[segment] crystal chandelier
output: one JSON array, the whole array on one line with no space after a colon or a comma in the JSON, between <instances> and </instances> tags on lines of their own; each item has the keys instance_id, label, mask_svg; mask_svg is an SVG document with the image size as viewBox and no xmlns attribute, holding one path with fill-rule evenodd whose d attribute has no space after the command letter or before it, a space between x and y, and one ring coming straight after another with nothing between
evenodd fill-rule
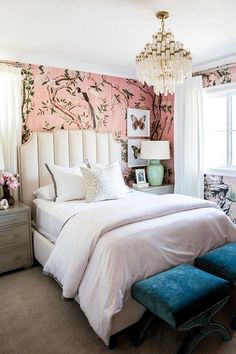
<instances>
[{"instance_id":1,"label":"crystal chandelier","mask_svg":"<svg viewBox=\"0 0 236 354\"><path fill-rule=\"evenodd\" d=\"M169 93L173 94L175 88L175 84L181 82L185 79L191 77L192 73L192 59L190 51L184 48L183 44L178 41L175 41L175 37L169 30L165 31L165 24L164 20L169 17L169 13L165 11L156 13L156 17L161 20L161 28L157 33L153 35L153 39L151 43L147 43L144 48L136 57L137 76L139 81L141 81L144 85L145 81L149 86L153 86L155 94L163 94L167 95Z\"/></svg>"}]
</instances>

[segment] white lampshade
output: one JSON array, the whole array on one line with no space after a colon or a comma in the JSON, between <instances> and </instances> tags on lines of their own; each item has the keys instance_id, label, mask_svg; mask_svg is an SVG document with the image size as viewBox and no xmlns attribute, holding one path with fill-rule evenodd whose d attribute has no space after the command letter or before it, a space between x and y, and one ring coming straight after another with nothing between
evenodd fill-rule
<instances>
[{"instance_id":1,"label":"white lampshade","mask_svg":"<svg viewBox=\"0 0 236 354\"><path fill-rule=\"evenodd\" d=\"M0 143L0 171L4 170L4 164L3 151L1 141Z\"/></svg>"},{"instance_id":2,"label":"white lampshade","mask_svg":"<svg viewBox=\"0 0 236 354\"><path fill-rule=\"evenodd\" d=\"M163 160L170 159L170 150L169 141L153 141L143 140L141 143L141 151L140 158L150 160Z\"/></svg>"}]
</instances>

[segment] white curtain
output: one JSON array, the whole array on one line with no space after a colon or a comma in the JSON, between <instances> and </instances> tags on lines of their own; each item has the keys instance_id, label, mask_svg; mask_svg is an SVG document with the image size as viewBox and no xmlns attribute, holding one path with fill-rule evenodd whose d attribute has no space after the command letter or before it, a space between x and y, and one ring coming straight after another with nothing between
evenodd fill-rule
<instances>
[{"instance_id":1,"label":"white curtain","mask_svg":"<svg viewBox=\"0 0 236 354\"><path fill-rule=\"evenodd\" d=\"M203 154L203 139L202 104L202 80L201 76L197 76L183 82L183 83L176 86L175 94L174 115L174 153L175 175L175 193L183 194L195 197L203 198L204 192Z\"/></svg>"},{"instance_id":2,"label":"white curtain","mask_svg":"<svg viewBox=\"0 0 236 354\"><path fill-rule=\"evenodd\" d=\"M4 170L8 172L14 173L18 172L17 159L17 148L20 143L21 139L21 72L20 68L11 67L6 65L0 65L0 142L3 148L4 166L5 166Z\"/></svg>"}]
</instances>

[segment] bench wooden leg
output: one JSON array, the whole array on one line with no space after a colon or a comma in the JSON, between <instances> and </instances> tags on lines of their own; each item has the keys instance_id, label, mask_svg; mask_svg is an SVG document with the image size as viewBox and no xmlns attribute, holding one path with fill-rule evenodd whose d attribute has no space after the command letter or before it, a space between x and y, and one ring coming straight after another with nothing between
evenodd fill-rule
<instances>
[{"instance_id":1,"label":"bench wooden leg","mask_svg":"<svg viewBox=\"0 0 236 354\"><path fill-rule=\"evenodd\" d=\"M133 345L137 347L138 346L142 344L145 335L147 331L154 319L156 319L156 316L152 314L149 310L146 310L144 314L138 323L136 329L135 328L135 333L132 340Z\"/></svg>"},{"instance_id":2,"label":"bench wooden leg","mask_svg":"<svg viewBox=\"0 0 236 354\"><path fill-rule=\"evenodd\" d=\"M178 354L191 354L195 348L200 342L203 339L207 336L212 333L218 332L223 338L225 341L229 341L231 338L231 336L227 329L222 325L220 323L214 322L215 323L211 323L207 326L202 327L198 329L192 330L186 337L183 343L179 349L177 353Z\"/></svg>"},{"instance_id":3,"label":"bench wooden leg","mask_svg":"<svg viewBox=\"0 0 236 354\"><path fill-rule=\"evenodd\" d=\"M224 305L227 302L228 298L226 298L211 309L207 311L197 318L193 320L182 326L180 330L190 330L181 346L176 354L191 354L200 341L210 334L216 332L220 334L225 341L231 340L231 336L229 332L226 327L212 319L213 317Z\"/></svg>"},{"instance_id":4,"label":"bench wooden leg","mask_svg":"<svg viewBox=\"0 0 236 354\"><path fill-rule=\"evenodd\" d=\"M236 312L232 320L231 324L231 328L235 331L236 331Z\"/></svg>"}]
</instances>

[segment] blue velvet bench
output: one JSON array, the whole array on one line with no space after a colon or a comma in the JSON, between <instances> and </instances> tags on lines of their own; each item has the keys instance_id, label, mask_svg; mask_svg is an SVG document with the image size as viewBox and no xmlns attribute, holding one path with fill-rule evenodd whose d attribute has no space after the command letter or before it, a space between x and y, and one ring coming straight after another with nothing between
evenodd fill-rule
<instances>
[{"instance_id":1,"label":"blue velvet bench","mask_svg":"<svg viewBox=\"0 0 236 354\"><path fill-rule=\"evenodd\" d=\"M223 246L211 251L195 260L195 266L210 273L227 280L231 283L232 287L236 287L236 243L228 243ZM236 331L236 312L231 323L231 328Z\"/></svg>"},{"instance_id":2,"label":"blue velvet bench","mask_svg":"<svg viewBox=\"0 0 236 354\"><path fill-rule=\"evenodd\" d=\"M230 340L231 337L227 329L221 324L213 320L213 316L222 308L227 301L230 295L230 283L227 281L210 274L195 267L189 264L183 264L135 283L132 288L132 297L146 308L146 311L137 325L132 343L136 346L141 344L147 330L154 319L158 318L163 320L179 331L190 331L179 349L177 354L190 354L201 340L209 334L215 332L221 334L224 340Z\"/></svg>"}]
</instances>

